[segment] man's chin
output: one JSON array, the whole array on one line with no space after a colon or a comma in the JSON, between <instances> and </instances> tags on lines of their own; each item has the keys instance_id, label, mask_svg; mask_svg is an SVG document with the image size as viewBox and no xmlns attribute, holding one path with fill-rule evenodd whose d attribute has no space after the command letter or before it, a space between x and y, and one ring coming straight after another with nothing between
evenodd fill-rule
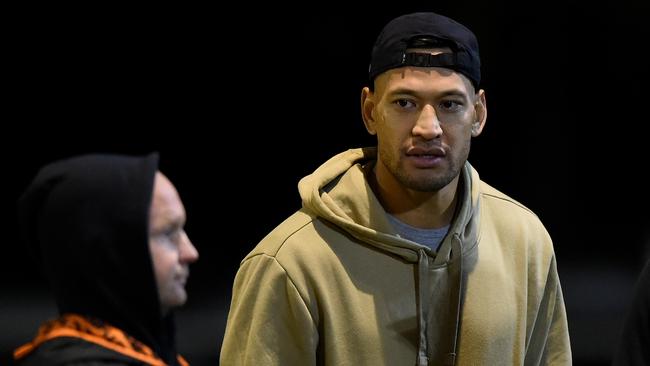
<instances>
[{"instance_id":1,"label":"man's chin","mask_svg":"<svg viewBox=\"0 0 650 366\"><path fill-rule=\"evenodd\" d=\"M176 301L176 307L181 306L185 304L187 300L187 294L185 290L186 289L182 289L177 292Z\"/></svg>"},{"instance_id":2,"label":"man's chin","mask_svg":"<svg viewBox=\"0 0 650 366\"><path fill-rule=\"evenodd\" d=\"M174 295L170 296L163 300L163 307L170 309L172 309L177 308L182 306L186 303L187 299L187 295L184 289L183 290L179 290L175 291Z\"/></svg>"}]
</instances>

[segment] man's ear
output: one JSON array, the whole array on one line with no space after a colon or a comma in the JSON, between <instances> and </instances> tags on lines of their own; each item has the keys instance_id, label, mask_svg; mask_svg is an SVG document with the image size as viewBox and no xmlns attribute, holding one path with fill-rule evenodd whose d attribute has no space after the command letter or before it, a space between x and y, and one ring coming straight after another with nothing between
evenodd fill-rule
<instances>
[{"instance_id":1,"label":"man's ear","mask_svg":"<svg viewBox=\"0 0 650 366\"><path fill-rule=\"evenodd\" d=\"M373 116L374 112L375 104L375 94L367 87L363 87L361 95L361 107L362 117L365 126L368 132L372 135L376 135L375 121Z\"/></svg>"},{"instance_id":2,"label":"man's ear","mask_svg":"<svg viewBox=\"0 0 650 366\"><path fill-rule=\"evenodd\" d=\"M475 111L474 115L475 119L472 124L472 128L471 133L472 137L476 137L480 135L485 125L487 118L487 108L485 94L484 90L480 89L477 95L474 107Z\"/></svg>"}]
</instances>

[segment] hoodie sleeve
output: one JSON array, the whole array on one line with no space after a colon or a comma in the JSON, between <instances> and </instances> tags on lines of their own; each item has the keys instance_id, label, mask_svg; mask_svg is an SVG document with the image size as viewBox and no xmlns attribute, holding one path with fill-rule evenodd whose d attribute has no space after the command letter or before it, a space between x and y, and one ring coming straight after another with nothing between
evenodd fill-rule
<instances>
[{"instance_id":1,"label":"hoodie sleeve","mask_svg":"<svg viewBox=\"0 0 650 366\"><path fill-rule=\"evenodd\" d=\"M572 358L568 328L566 310L554 256L551 261L544 292L534 323L534 327L526 352L525 361L525 365L572 365Z\"/></svg>"},{"instance_id":2,"label":"hoodie sleeve","mask_svg":"<svg viewBox=\"0 0 650 366\"><path fill-rule=\"evenodd\" d=\"M315 323L304 301L284 269L274 257L264 254L259 254L244 260L237 274L234 283L232 300L220 357L220 365L315 365L318 340L318 335Z\"/></svg>"}]
</instances>

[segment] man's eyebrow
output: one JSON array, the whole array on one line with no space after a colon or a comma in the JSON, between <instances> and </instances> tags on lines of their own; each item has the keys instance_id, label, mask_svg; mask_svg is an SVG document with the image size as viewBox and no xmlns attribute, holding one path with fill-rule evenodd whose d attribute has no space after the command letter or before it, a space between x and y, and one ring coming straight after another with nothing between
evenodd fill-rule
<instances>
[{"instance_id":1,"label":"man's eyebrow","mask_svg":"<svg viewBox=\"0 0 650 366\"><path fill-rule=\"evenodd\" d=\"M407 88L400 88L402 87L389 91L389 95L411 95L418 96L426 93ZM449 89L435 94L437 97L456 96L464 98L469 99L466 93L465 93L459 89Z\"/></svg>"}]
</instances>

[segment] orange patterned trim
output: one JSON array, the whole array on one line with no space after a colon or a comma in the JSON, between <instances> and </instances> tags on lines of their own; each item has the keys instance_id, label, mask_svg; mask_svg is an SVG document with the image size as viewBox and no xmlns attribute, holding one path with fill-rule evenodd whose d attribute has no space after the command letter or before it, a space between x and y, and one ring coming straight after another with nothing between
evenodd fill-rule
<instances>
[{"instance_id":1,"label":"orange patterned trim","mask_svg":"<svg viewBox=\"0 0 650 366\"><path fill-rule=\"evenodd\" d=\"M72 337L84 339L86 341L97 344L103 347L128 356L146 363L152 366L167 366L148 346L127 335L121 330L97 320L92 320L76 314L64 314L60 318L46 322L40 327L37 335L32 342L26 344L18 348L14 352L14 359L17 360L24 357L41 344L54 338L61 337ZM178 359L182 366L190 366L179 354Z\"/></svg>"}]
</instances>

